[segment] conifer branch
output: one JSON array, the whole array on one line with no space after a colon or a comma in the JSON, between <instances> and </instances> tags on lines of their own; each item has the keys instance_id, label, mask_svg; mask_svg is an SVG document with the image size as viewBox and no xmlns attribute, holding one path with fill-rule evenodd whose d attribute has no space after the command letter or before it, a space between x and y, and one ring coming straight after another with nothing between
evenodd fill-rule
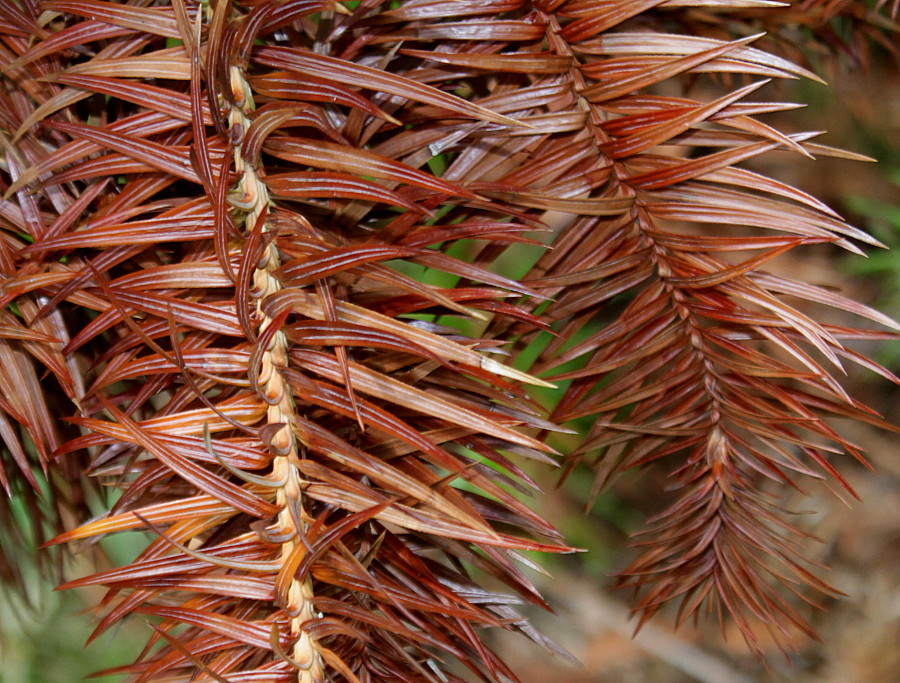
<instances>
[{"instance_id":1,"label":"conifer branch","mask_svg":"<svg viewBox=\"0 0 900 683\"><path fill-rule=\"evenodd\" d=\"M0 0L0 440L0 484L38 510L39 469L48 472L59 510L49 510L51 544L88 541L110 533L144 529L152 540L133 562L69 581L64 587L105 586L96 634L135 613L160 619L140 660L114 671L135 680L398 681L453 680L451 659L482 681L515 680L515 673L484 642L485 628L515 630L556 654L567 655L518 616L518 604L546 605L524 572L522 551L572 552L552 526L517 495L537 489L521 461L555 462L550 434L588 416L592 424L564 464L594 468L598 491L627 468L663 467L672 496L641 538L643 553L621 574L644 620L675 601L680 622L707 610L732 615L752 648L762 627L787 649L792 628L810 631L791 595L809 588L831 594L799 552L803 534L761 484L796 487L798 478L833 479L852 493L832 456L863 454L829 423L835 416L891 427L845 392L837 378L848 361L899 380L849 347L849 342L892 336L898 324L866 306L770 270L786 253L828 243L853 252L879 244L812 196L741 165L775 150L856 158L813 141L815 133L783 134L761 118L796 105L753 100L769 79L817 78L811 71L767 50L752 27L806 24L834 3L806 3L812 15L760 1L419 0L342 4L326 0L182 0L120 3L103 0ZM90 517L81 498L90 477L117 492L106 515L60 529L63 519ZM840 308L889 331L847 328L812 318L808 305ZM842 5L873 41L893 19L885 2L865 17ZM14 535L0 550L0 578L16 578L12 549L27 541ZM548 414L526 388L561 385ZM506 593L479 584L485 575Z\"/></svg>"}]
</instances>

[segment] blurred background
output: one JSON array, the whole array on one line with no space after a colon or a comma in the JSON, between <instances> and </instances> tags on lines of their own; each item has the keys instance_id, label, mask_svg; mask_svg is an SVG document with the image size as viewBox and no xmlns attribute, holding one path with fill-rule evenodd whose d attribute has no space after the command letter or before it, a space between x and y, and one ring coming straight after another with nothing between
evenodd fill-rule
<instances>
[{"instance_id":1,"label":"blurred background","mask_svg":"<svg viewBox=\"0 0 900 683\"><path fill-rule=\"evenodd\" d=\"M845 432L868 451L875 473L847 460L838 467L863 500L848 505L823 488L811 488L810 496L788 501L787 508L814 511L805 516L805 524L822 542L810 544L809 554L831 569L820 574L847 597L823 602L824 611L808 608L804 614L817 629L823 643L798 634L795 654L787 659L772 646L764 663L751 658L739 634L712 622L673 632L665 616L650 623L633 639L627 595L612 591L613 574L629 564L629 536L653 508L646 479L639 472L619 479L615 487L589 504L593 476L577 469L563 488L556 488L552 472L532 472L548 491L538 506L572 544L589 550L584 554L540 559L549 575L534 578L557 613L529 613L537 628L569 650L582 663L580 667L552 657L521 638L499 633L494 645L526 683L565 679L566 683L782 682L885 683L900 680L900 466L896 437L862 425L845 425ZM871 253L867 260L830 248L798 250L777 263L805 281L827 285L896 317L900 316L900 77L895 59L878 52L865 67L850 58L813 67L830 81L828 86L811 83L772 83L762 94L807 104L806 109L765 119L783 131L828 130L819 141L874 157L880 163L868 164L827 158L812 162L787 153L767 155L756 168L820 197L859 227L867 230L894 250ZM92 629L92 615L85 611L103 592L55 592L33 572L28 575L26 595L0 594L0 683L77 683L97 670L129 662L139 652L150 628L137 619L111 630L85 649L85 639ZM895 385L853 366L847 384L852 392L897 425L900 421L900 393ZM900 371L900 343L892 341L864 349L894 372ZM143 542L127 534L107 542L106 551L127 561ZM71 577L89 573L89 563L75 563L65 571ZM119 677L102 677L89 680L113 682Z\"/></svg>"}]
</instances>

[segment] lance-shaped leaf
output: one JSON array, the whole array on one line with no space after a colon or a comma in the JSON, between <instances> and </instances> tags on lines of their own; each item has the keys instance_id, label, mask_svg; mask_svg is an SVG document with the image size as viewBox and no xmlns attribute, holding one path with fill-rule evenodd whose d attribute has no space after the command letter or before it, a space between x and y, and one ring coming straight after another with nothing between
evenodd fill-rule
<instances>
[{"instance_id":1,"label":"lance-shaped leaf","mask_svg":"<svg viewBox=\"0 0 900 683\"><path fill-rule=\"evenodd\" d=\"M254 58L257 62L277 68L315 76L329 80L375 90L436 106L465 116L507 125L521 125L516 121L429 86L395 74L356 64L351 67L342 60L295 48L265 47L255 50Z\"/></svg>"}]
</instances>

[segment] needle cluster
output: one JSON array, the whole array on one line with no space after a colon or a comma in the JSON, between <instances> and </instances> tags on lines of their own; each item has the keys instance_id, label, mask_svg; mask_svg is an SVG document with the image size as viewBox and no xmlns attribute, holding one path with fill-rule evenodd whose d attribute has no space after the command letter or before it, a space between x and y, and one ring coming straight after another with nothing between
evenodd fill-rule
<instances>
[{"instance_id":1,"label":"needle cluster","mask_svg":"<svg viewBox=\"0 0 900 683\"><path fill-rule=\"evenodd\" d=\"M115 531L144 530L152 540L132 562L65 583L65 587L104 586L97 633L133 613L154 617L149 645L137 662L117 670L135 681L449 681L464 666L480 681L516 680L515 673L482 640L485 627L512 629L565 656L518 615L520 604L546 605L526 575L527 551L571 552L559 533L521 500L537 490L522 461L554 462L547 435L589 417L590 428L563 463L596 469L598 488L629 467L661 467L671 481L667 506L641 535L642 554L621 574L643 619L676 602L681 621L704 611L731 614L753 648L761 626L786 643L792 628L809 630L789 594L829 588L810 571L800 552L803 533L759 486L766 479L787 487L809 478L847 483L830 461L836 452L864 458L829 422L836 416L884 425L878 416L847 394L835 376L853 362L898 381L849 344L891 333L818 322L807 304L844 309L883 329L900 330L888 317L832 291L773 272L769 264L793 249L829 244L854 252L877 242L804 192L741 165L771 151L854 157L815 142L815 133L782 134L760 118L793 105L755 99L769 79L816 78L809 70L761 48L741 27L794 25L827 2L789 12L766 0L170 0L4 0L0 2L0 484L38 510L40 468L56 490L52 544L87 543ZM108 508L89 521L83 500L98 484ZM559 386L550 414L527 387ZM15 576L14 538L7 540L0 571Z\"/></svg>"}]
</instances>

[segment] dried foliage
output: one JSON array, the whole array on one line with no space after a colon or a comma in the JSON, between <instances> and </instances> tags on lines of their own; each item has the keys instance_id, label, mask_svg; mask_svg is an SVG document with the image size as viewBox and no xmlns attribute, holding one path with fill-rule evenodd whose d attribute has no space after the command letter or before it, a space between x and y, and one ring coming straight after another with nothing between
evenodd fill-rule
<instances>
[{"instance_id":1,"label":"dried foliage","mask_svg":"<svg viewBox=\"0 0 900 683\"><path fill-rule=\"evenodd\" d=\"M830 461L834 452L863 457L825 418L844 417L883 424L834 379L848 361L896 378L846 345L890 333L817 322L805 304L839 307L895 331L893 321L828 289L769 272L767 264L795 247L828 243L851 251L875 242L809 195L740 166L774 149L809 155L849 155L812 142L813 134L781 134L758 117L793 106L750 99L766 79L816 76L752 45L757 36L729 39L666 32L675 21L744 22L749 11L777 23L780 4L758 0L592 0L230 1L3 0L0 4L0 134L0 301L0 436L4 444L0 483L18 497L39 486L34 468L50 472L70 518L92 479L110 489L108 513L56 535L53 545L142 528L154 538L134 562L65 584L106 586L97 632L130 614L157 616L154 635L139 662L119 670L137 681L454 680L445 662L456 659L482 681L516 678L482 640L483 626L515 630L564 655L519 617L515 605L544 603L520 567L523 551L570 552L553 528L519 499L535 487L521 460L553 461L544 437L565 422L590 418L590 429L566 463L595 466L600 486L625 469L652 464L670 473L670 506L647 528L643 552L622 575L645 619L675 601L682 620L707 610L732 614L752 647L760 625L787 645L790 628L809 629L788 594L831 590L809 570L798 550L802 533L758 486L766 478L787 487L806 477L846 483ZM524 386L564 384L549 418ZM711 95L706 85L703 74L732 75L733 91ZM12 544L4 542L4 567L14 567ZM500 264L513 258L518 272L507 278Z\"/></svg>"},{"instance_id":2,"label":"dried foliage","mask_svg":"<svg viewBox=\"0 0 900 683\"><path fill-rule=\"evenodd\" d=\"M837 61L844 61L855 67L867 67L886 55L900 60L898 45L900 4L897 0L795 0L774 8L746 8L727 13L711 12L705 7L685 11L681 17L679 31L724 39L737 35L749 35L767 31L763 43L780 54L800 63L813 62L830 69Z\"/></svg>"}]
</instances>

